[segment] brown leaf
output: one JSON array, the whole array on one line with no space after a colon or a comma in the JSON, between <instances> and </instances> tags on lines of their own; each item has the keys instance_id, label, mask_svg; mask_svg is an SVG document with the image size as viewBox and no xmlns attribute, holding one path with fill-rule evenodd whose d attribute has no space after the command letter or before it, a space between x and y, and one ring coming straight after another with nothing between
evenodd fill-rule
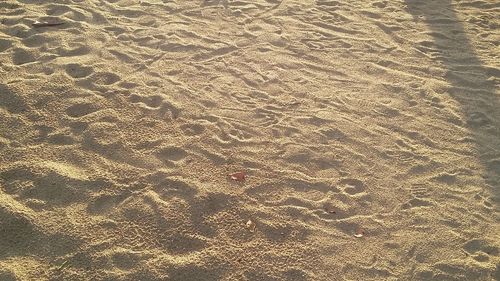
<instances>
[{"instance_id":1,"label":"brown leaf","mask_svg":"<svg viewBox=\"0 0 500 281\"><path fill-rule=\"evenodd\" d=\"M239 181L244 181L246 177L245 173L241 171L240 172L236 172L236 173L229 174L229 176L232 180Z\"/></svg>"}]
</instances>

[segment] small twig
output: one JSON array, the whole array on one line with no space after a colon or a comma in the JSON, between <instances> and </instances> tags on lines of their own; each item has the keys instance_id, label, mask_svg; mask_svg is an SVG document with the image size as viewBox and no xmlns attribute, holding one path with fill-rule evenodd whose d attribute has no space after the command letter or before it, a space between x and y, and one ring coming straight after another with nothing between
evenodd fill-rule
<instances>
[{"instance_id":1,"label":"small twig","mask_svg":"<svg viewBox=\"0 0 500 281\"><path fill-rule=\"evenodd\" d=\"M68 265L69 265L69 260L65 260L57 269L57 271L61 271L63 269Z\"/></svg>"},{"instance_id":2,"label":"small twig","mask_svg":"<svg viewBox=\"0 0 500 281\"><path fill-rule=\"evenodd\" d=\"M56 26L64 24L64 22L62 21L38 21L38 20L33 23L32 24L33 27L43 27Z\"/></svg>"}]
</instances>

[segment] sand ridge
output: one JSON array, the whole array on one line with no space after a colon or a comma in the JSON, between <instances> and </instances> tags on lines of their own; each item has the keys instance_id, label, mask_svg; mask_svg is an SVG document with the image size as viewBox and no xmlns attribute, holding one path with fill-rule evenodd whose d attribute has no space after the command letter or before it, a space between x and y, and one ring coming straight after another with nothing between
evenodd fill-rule
<instances>
[{"instance_id":1,"label":"sand ridge","mask_svg":"<svg viewBox=\"0 0 500 281\"><path fill-rule=\"evenodd\" d=\"M499 4L492 0L394 1L261 0L253 1L209 0L61 0L55 1L9 0L0 2L0 280L472 280L500 280L498 193L500 181ZM65 24L49 27L33 27L34 21L58 19ZM243 182L232 181L226 175L240 170L248 174Z\"/></svg>"}]
</instances>

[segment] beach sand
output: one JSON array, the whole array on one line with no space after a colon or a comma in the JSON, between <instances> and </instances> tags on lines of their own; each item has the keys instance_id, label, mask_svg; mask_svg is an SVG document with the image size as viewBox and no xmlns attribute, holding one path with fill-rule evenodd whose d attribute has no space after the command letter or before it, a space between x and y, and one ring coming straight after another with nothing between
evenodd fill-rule
<instances>
[{"instance_id":1,"label":"beach sand","mask_svg":"<svg viewBox=\"0 0 500 281\"><path fill-rule=\"evenodd\" d=\"M500 280L500 90L500 2L493 0L434 1L210 0L62 0L58 1L8 0L0 1L0 280L300 280ZM243 181L231 179L228 174L244 171ZM63 23L55 26L32 26L37 22Z\"/></svg>"}]
</instances>

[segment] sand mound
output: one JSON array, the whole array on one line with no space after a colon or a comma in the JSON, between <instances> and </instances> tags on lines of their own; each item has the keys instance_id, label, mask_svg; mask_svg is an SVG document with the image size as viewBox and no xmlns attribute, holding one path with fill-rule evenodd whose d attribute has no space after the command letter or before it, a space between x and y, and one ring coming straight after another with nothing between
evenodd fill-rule
<instances>
[{"instance_id":1,"label":"sand mound","mask_svg":"<svg viewBox=\"0 0 500 281\"><path fill-rule=\"evenodd\" d=\"M500 228L498 212L500 177L500 116L499 3L486 0L401 1L207 0L186 1L134 0L0 1L0 280L436 280L500 280ZM241 170L247 174L244 181L231 180L227 175Z\"/></svg>"}]
</instances>

